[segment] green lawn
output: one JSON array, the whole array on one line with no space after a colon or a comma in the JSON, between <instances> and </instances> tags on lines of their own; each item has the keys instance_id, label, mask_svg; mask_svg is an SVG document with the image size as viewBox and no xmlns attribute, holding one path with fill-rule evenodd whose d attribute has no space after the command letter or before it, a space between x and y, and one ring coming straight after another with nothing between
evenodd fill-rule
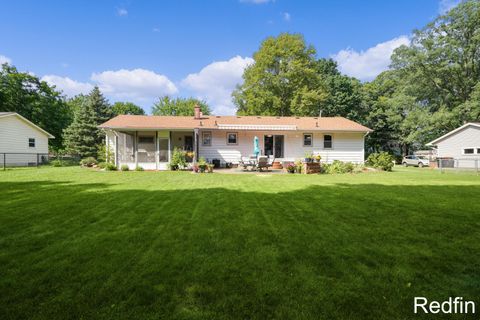
<instances>
[{"instance_id":1,"label":"green lawn","mask_svg":"<svg viewBox=\"0 0 480 320\"><path fill-rule=\"evenodd\" d=\"M391 173L366 173L354 175L233 175L211 174L195 175L185 172L97 172L79 168L34 168L0 171L0 319L277 319L386 319L413 318L413 296L423 296L439 300L457 295L480 302L480 177L474 174L452 173L441 174L429 169L401 168Z\"/></svg>"}]
</instances>

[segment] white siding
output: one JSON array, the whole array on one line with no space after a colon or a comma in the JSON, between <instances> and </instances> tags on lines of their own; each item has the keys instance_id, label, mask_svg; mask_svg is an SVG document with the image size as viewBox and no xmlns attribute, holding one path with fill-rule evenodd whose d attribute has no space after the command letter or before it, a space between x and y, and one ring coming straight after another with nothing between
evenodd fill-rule
<instances>
[{"instance_id":1,"label":"white siding","mask_svg":"<svg viewBox=\"0 0 480 320\"><path fill-rule=\"evenodd\" d=\"M303 134L312 132L289 131L277 132L237 131L238 137L238 145L228 145L226 141L226 136L228 132L236 132L225 130L212 130L212 142L211 146L202 146L202 130L199 134L200 141L199 152L199 156L203 157L209 160L215 159L219 159L224 162L228 162L237 163L242 156L248 156L253 153L253 140L256 135L259 139L261 152L264 152L264 134L284 135L284 159L289 160L293 160L303 158L306 152L311 152L322 155L322 161L332 162L334 160L348 161L358 163L364 162L364 133L327 133L315 132L313 139L313 147L303 147ZM333 136L333 149L323 149L323 134L329 134Z\"/></svg>"},{"instance_id":2,"label":"white siding","mask_svg":"<svg viewBox=\"0 0 480 320\"><path fill-rule=\"evenodd\" d=\"M466 167L475 168L475 160L480 160L480 154L477 152L480 147L480 128L473 126L469 126L445 138L437 143L437 157L449 157L459 159L458 164L459 167ZM465 155L462 151L466 148L474 148L475 153Z\"/></svg>"},{"instance_id":3,"label":"white siding","mask_svg":"<svg viewBox=\"0 0 480 320\"><path fill-rule=\"evenodd\" d=\"M27 153L30 155L6 155L6 161L7 165L25 165L36 162L36 154L48 154L48 137L46 134L14 115L3 117L0 118L0 153ZM29 138L35 138L35 147L29 147ZM3 164L3 155L0 155L0 164Z\"/></svg>"}]
</instances>

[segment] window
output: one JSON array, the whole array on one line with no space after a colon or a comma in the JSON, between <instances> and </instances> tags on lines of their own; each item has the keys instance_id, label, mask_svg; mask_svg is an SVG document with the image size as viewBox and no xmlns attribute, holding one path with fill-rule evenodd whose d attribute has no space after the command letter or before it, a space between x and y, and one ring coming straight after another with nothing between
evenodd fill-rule
<instances>
[{"instance_id":1,"label":"window","mask_svg":"<svg viewBox=\"0 0 480 320\"><path fill-rule=\"evenodd\" d=\"M35 138L29 138L28 143L29 143L29 147L35 147Z\"/></svg>"},{"instance_id":2,"label":"window","mask_svg":"<svg viewBox=\"0 0 480 320\"><path fill-rule=\"evenodd\" d=\"M207 131L209 132L204 131L206 132L202 132L202 145L205 146L211 146L212 135L211 132Z\"/></svg>"},{"instance_id":3,"label":"window","mask_svg":"<svg viewBox=\"0 0 480 320\"><path fill-rule=\"evenodd\" d=\"M477 148L477 154L480 154L480 148Z\"/></svg>"},{"instance_id":4,"label":"window","mask_svg":"<svg viewBox=\"0 0 480 320\"><path fill-rule=\"evenodd\" d=\"M227 144L237 144L237 133L227 133Z\"/></svg>"},{"instance_id":5,"label":"window","mask_svg":"<svg viewBox=\"0 0 480 320\"><path fill-rule=\"evenodd\" d=\"M474 154L474 148L465 148L467 149L463 149L463 153L466 154Z\"/></svg>"},{"instance_id":6,"label":"window","mask_svg":"<svg viewBox=\"0 0 480 320\"><path fill-rule=\"evenodd\" d=\"M330 135L324 135L324 149L331 149L332 147L332 136Z\"/></svg>"},{"instance_id":7,"label":"window","mask_svg":"<svg viewBox=\"0 0 480 320\"><path fill-rule=\"evenodd\" d=\"M141 136L137 139L139 139L138 142L144 144L153 144L154 142L154 137L150 136Z\"/></svg>"},{"instance_id":8,"label":"window","mask_svg":"<svg viewBox=\"0 0 480 320\"><path fill-rule=\"evenodd\" d=\"M309 133L308 134L304 134L303 137L303 146L304 146L308 147L313 146L313 135Z\"/></svg>"}]
</instances>

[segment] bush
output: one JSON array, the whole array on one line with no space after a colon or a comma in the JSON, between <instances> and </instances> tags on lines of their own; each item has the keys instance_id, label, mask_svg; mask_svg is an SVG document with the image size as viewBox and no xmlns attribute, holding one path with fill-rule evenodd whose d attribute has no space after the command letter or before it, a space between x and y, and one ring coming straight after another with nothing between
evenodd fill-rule
<instances>
[{"instance_id":1,"label":"bush","mask_svg":"<svg viewBox=\"0 0 480 320\"><path fill-rule=\"evenodd\" d=\"M97 162L95 158L91 157L88 157L81 160L80 163L81 166L92 167L97 164Z\"/></svg>"},{"instance_id":2,"label":"bush","mask_svg":"<svg viewBox=\"0 0 480 320\"><path fill-rule=\"evenodd\" d=\"M354 163L348 162L344 162L337 160L336 160L332 162L334 163L328 164L324 164L323 167L323 172L330 174L336 174L351 173L354 171L355 167Z\"/></svg>"},{"instance_id":3,"label":"bush","mask_svg":"<svg viewBox=\"0 0 480 320\"><path fill-rule=\"evenodd\" d=\"M392 171L392 169L394 165L395 158L391 155L386 152L382 152L378 153L374 153L369 155L367 159L367 164L375 168L380 169L386 171Z\"/></svg>"},{"instance_id":4,"label":"bush","mask_svg":"<svg viewBox=\"0 0 480 320\"><path fill-rule=\"evenodd\" d=\"M100 162L99 161L98 166L100 169L104 169L106 167L107 163L105 162Z\"/></svg>"},{"instance_id":5,"label":"bush","mask_svg":"<svg viewBox=\"0 0 480 320\"><path fill-rule=\"evenodd\" d=\"M61 167L63 166L63 162L60 160L54 160L49 163L54 167Z\"/></svg>"},{"instance_id":6,"label":"bush","mask_svg":"<svg viewBox=\"0 0 480 320\"><path fill-rule=\"evenodd\" d=\"M207 171L208 165L208 164L205 159L206 158L200 157L197 166L198 164L198 167L201 173L205 172L206 169Z\"/></svg>"},{"instance_id":7,"label":"bush","mask_svg":"<svg viewBox=\"0 0 480 320\"><path fill-rule=\"evenodd\" d=\"M108 171L116 171L117 169L117 168L114 164L108 163L106 163L105 166L105 170Z\"/></svg>"},{"instance_id":8,"label":"bush","mask_svg":"<svg viewBox=\"0 0 480 320\"><path fill-rule=\"evenodd\" d=\"M187 164L186 161L185 156L185 152L183 152L180 148L176 147L173 151L172 158L169 165L171 170L177 170L183 168L185 168Z\"/></svg>"},{"instance_id":9,"label":"bush","mask_svg":"<svg viewBox=\"0 0 480 320\"><path fill-rule=\"evenodd\" d=\"M291 163L289 163L286 167L287 172L290 173L294 173L297 167L295 164Z\"/></svg>"},{"instance_id":10,"label":"bush","mask_svg":"<svg viewBox=\"0 0 480 320\"><path fill-rule=\"evenodd\" d=\"M136 166L135 171L144 171L143 167L140 166Z\"/></svg>"},{"instance_id":11,"label":"bush","mask_svg":"<svg viewBox=\"0 0 480 320\"><path fill-rule=\"evenodd\" d=\"M125 164L123 165L122 165L120 169L122 170L120 171L129 171L129 166Z\"/></svg>"}]
</instances>

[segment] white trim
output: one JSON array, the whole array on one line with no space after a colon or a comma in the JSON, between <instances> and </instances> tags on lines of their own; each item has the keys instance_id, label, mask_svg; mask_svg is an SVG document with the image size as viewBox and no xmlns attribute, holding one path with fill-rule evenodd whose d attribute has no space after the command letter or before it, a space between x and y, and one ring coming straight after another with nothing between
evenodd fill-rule
<instances>
[{"instance_id":1,"label":"white trim","mask_svg":"<svg viewBox=\"0 0 480 320\"><path fill-rule=\"evenodd\" d=\"M218 124L217 127L221 130L254 130L258 131L263 130L286 131L296 131L297 129L296 125L260 125L238 124Z\"/></svg>"},{"instance_id":2,"label":"white trim","mask_svg":"<svg viewBox=\"0 0 480 320\"><path fill-rule=\"evenodd\" d=\"M310 133L304 132L302 138L302 146L305 147L313 147L314 145L314 137L313 133ZM306 145L305 142L305 136L308 135L310 136L310 145Z\"/></svg>"},{"instance_id":3,"label":"white trim","mask_svg":"<svg viewBox=\"0 0 480 320\"><path fill-rule=\"evenodd\" d=\"M331 133L325 133L321 136L323 137L322 142L322 149L325 150L333 150L334 148L334 135ZM329 148L325 148L325 136L327 135L331 137L331 147Z\"/></svg>"},{"instance_id":4,"label":"white trim","mask_svg":"<svg viewBox=\"0 0 480 320\"><path fill-rule=\"evenodd\" d=\"M239 141L238 132L226 132L226 145L238 145ZM229 143L229 134L235 134L236 138L236 142L234 143Z\"/></svg>"},{"instance_id":5,"label":"white trim","mask_svg":"<svg viewBox=\"0 0 480 320\"><path fill-rule=\"evenodd\" d=\"M16 116L31 126L48 136L48 138L52 139L56 138L54 136L43 129L36 125L32 122L25 118L19 114L14 112L10 113L0 114L0 118L2 118L10 116Z\"/></svg>"},{"instance_id":6,"label":"white trim","mask_svg":"<svg viewBox=\"0 0 480 320\"><path fill-rule=\"evenodd\" d=\"M466 123L460 127L451 131L440 137L426 144L428 146L435 145L440 141L457 132L469 126L472 126L480 128L480 124L478 123Z\"/></svg>"}]
</instances>

